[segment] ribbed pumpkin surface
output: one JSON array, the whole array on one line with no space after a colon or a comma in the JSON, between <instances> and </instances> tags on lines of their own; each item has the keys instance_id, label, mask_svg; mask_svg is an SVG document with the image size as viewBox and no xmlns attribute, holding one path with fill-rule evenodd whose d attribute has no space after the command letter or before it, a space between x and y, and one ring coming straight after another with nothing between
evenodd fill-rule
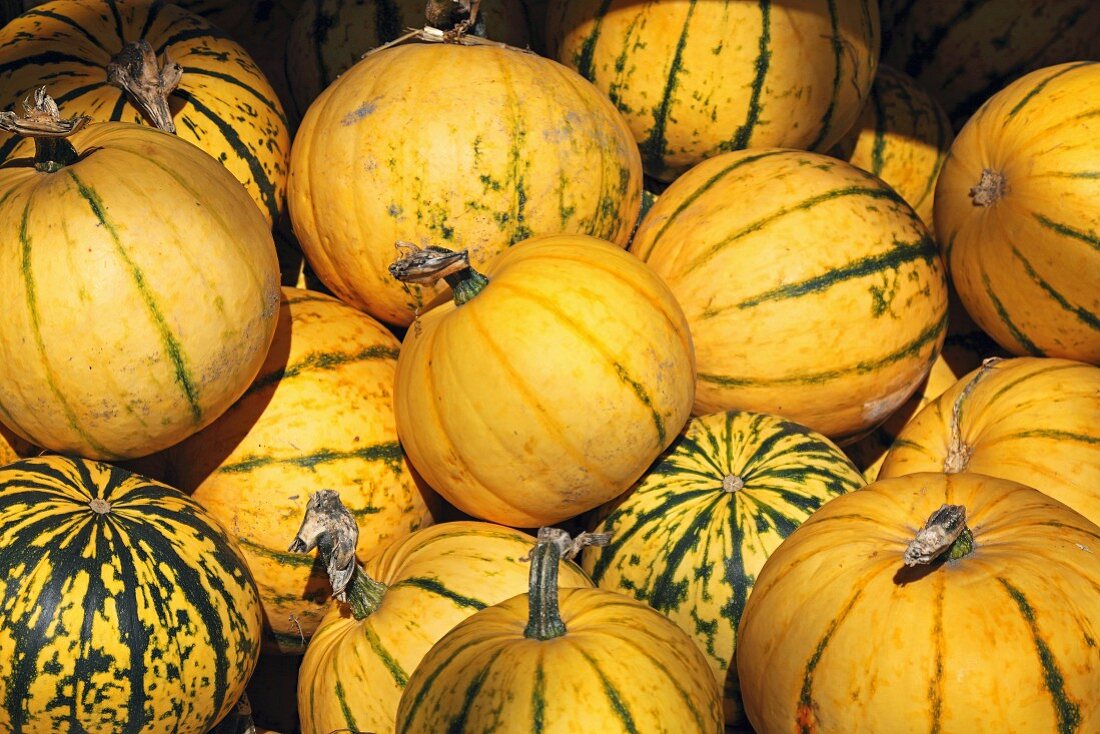
<instances>
[{"instance_id":1,"label":"ribbed pumpkin surface","mask_svg":"<svg viewBox=\"0 0 1100 734\"><path fill-rule=\"evenodd\" d=\"M1100 102L1095 91L1100 87L1100 62L1079 62L1038 70L1019 79L991 98L956 137L936 188L935 230L956 290L974 320L1008 351L1018 355L1049 356L1100 363L1100 208Z\"/></svg>"},{"instance_id":2,"label":"ribbed pumpkin surface","mask_svg":"<svg viewBox=\"0 0 1100 734\"><path fill-rule=\"evenodd\" d=\"M337 296L388 323L406 325L432 297L432 291L396 282L388 273L397 240L469 250L474 266L484 265L509 246L535 235L565 232L593 235L625 246L641 201L641 170L637 149L622 118L597 89L568 69L549 60L513 49L445 44L410 44L390 48L368 57L346 72L314 102L302 123L293 150L289 200L294 230L314 271Z\"/></svg>"},{"instance_id":3,"label":"ribbed pumpkin surface","mask_svg":"<svg viewBox=\"0 0 1100 734\"><path fill-rule=\"evenodd\" d=\"M833 158L801 151L770 149L727 153L700 164L665 190L644 219L629 248L669 284L691 326L698 367L695 414L737 409L780 414L840 441L855 436L877 425L906 400L923 378L939 351L946 325L947 297L943 268L930 234L907 203L877 178Z\"/></svg>"},{"instance_id":4,"label":"ribbed pumpkin surface","mask_svg":"<svg viewBox=\"0 0 1100 734\"><path fill-rule=\"evenodd\" d=\"M123 122L91 125L69 138L81 158L53 173L38 172L29 158L0 167L0 226L12 236L5 257L0 258L0 288L9 295L0 324L0 420L35 446L97 458L127 458L152 453L186 438L214 420L245 391L265 358L275 328L279 295L277 259L268 226L241 186L215 161L185 141L153 129Z\"/></svg>"},{"instance_id":5,"label":"ribbed pumpkin surface","mask_svg":"<svg viewBox=\"0 0 1100 734\"><path fill-rule=\"evenodd\" d=\"M909 77L884 64L880 64L867 101L856 123L831 153L842 159L881 178L911 205L928 227L933 225L933 198L936 180L953 137L951 126L941 106Z\"/></svg>"},{"instance_id":6,"label":"ribbed pumpkin surface","mask_svg":"<svg viewBox=\"0 0 1100 734\"><path fill-rule=\"evenodd\" d=\"M398 704L408 679L431 647L459 622L479 610L528 591L529 563L522 561L534 546L534 538L512 529L480 522L451 522L426 528L390 544L366 562L365 568L370 577L388 586L379 608L363 620L356 620L345 607L332 608L314 635L300 669L298 694L302 734L329 734L342 728L378 734L393 733ZM589 578L574 564L561 565L560 587L590 587Z\"/></svg>"},{"instance_id":7,"label":"ribbed pumpkin surface","mask_svg":"<svg viewBox=\"0 0 1100 734\"><path fill-rule=\"evenodd\" d=\"M191 500L176 490L105 464L51 456L21 461L0 470L0 513L5 525L0 570L6 580L0 617L0 654L5 662L0 674L0 729L10 732L115 732L121 734L203 734L237 702L255 665L259 649L261 611L254 584L241 555L224 530Z\"/></svg>"},{"instance_id":8,"label":"ribbed pumpkin surface","mask_svg":"<svg viewBox=\"0 0 1100 734\"><path fill-rule=\"evenodd\" d=\"M328 607L330 587L324 571L310 557L286 552L288 538L294 537L310 494L318 488L337 488L360 528L358 551L361 557L431 521L425 503L409 471L397 437L391 402L399 342L377 321L328 296L286 287L272 348L251 387L219 420L190 439L170 449L170 484L190 494L235 534L261 591L268 628L265 643L282 651L300 653Z\"/></svg>"},{"instance_id":9,"label":"ribbed pumpkin surface","mask_svg":"<svg viewBox=\"0 0 1100 734\"><path fill-rule=\"evenodd\" d=\"M610 545L585 549L582 565L599 587L633 596L672 619L698 643L724 692L727 725L741 718L740 700L733 660L736 628L754 581L769 554L816 509L835 496L864 486L863 478L852 464L830 440L794 423L761 413L727 412L692 419L683 437L654 465L628 495L616 501L594 531L611 533Z\"/></svg>"},{"instance_id":10,"label":"ribbed pumpkin surface","mask_svg":"<svg viewBox=\"0 0 1100 734\"><path fill-rule=\"evenodd\" d=\"M1040 489L1100 525L1100 367L1055 358L1019 358L1000 361L970 373L915 416L901 432L884 461L879 477L886 478L927 471L969 471L1003 478Z\"/></svg>"},{"instance_id":11,"label":"ribbed pumpkin surface","mask_svg":"<svg viewBox=\"0 0 1100 734\"><path fill-rule=\"evenodd\" d=\"M879 482L831 501L800 526L766 562L747 604L739 628L737 662L747 714L757 734L850 734L854 732L909 734L1010 731L1079 734L1100 731L1100 664L1096 645L1100 630L1100 527L1032 488L977 474L919 474ZM903 552L925 520L944 503L964 505L974 544L971 556L916 568L903 566Z\"/></svg>"},{"instance_id":12,"label":"ribbed pumpkin surface","mask_svg":"<svg viewBox=\"0 0 1100 734\"><path fill-rule=\"evenodd\" d=\"M971 114L990 97L1023 74L1050 65L1097 57L1100 51L1100 5L1092 0L939 0L930 3L917 0L880 0L882 24L882 61L912 76L943 104L956 129L962 128Z\"/></svg>"},{"instance_id":13,"label":"ribbed pumpkin surface","mask_svg":"<svg viewBox=\"0 0 1100 734\"><path fill-rule=\"evenodd\" d=\"M612 99L625 116L641 148L646 174L668 182L699 161L725 151L775 146L826 151L854 124L873 80L880 46L877 0L806 0L801 3L693 0L553 0L547 13L548 41L552 55L591 80Z\"/></svg>"},{"instance_id":14,"label":"ribbed pumpkin surface","mask_svg":"<svg viewBox=\"0 0 1100 734\"><path fill-rule=\"evenodd\" d=\"M146 122L139 110L129 103L123 90L106 83L106 65L125 43L146 39L161 60L164 53L184 68L180 87L169 99L178 135L221 161L248 190L270 224L277 221L285 203L285 190L290 143L284 113L269 83L242 48L204 20L171 3L148 0L55 0L30 10L0 30L0 108L13 109L36 87L45 85L65 116L87 114L97 121ZM30 155L31 145L9 135L0 146L0 159Z\"/></svg>"}]
</instances>

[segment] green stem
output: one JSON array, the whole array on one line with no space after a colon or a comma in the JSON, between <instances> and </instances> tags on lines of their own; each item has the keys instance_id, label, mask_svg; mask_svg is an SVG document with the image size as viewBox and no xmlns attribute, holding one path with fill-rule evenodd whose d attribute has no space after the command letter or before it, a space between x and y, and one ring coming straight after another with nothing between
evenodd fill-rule
<instances>
[{"instance_id":1,"label":"green stem","mask_svg":"<svg viewBox=\"0 0 1100 734\"><path fill-rule=\"evenodd\" d=\"M469 263L468 250L454 251L433 245L422 249L408 242L397 242L401 254L389 267L390 274L396 279L402 282L432 286L442 278L452 289L455 303L460 306L471 300L488 285L489 279L474 269Z\"/></svg>"},{"instance_id":2,"label":"green stem","mask_svg":"<svg viewBox=\"0 0 1100 734\"><path fill-rule=\"evenodd\" d=\"M84 127L90 118L81 115L62 120L57 104L46 92L45 86L34 89L31 96L23 102L24 114L22 118L11 111L0 112L0 130L26 138L32 138L35 143L34 166L40 172L53 173L76 162L80 155L66 138Z\"/></svg>"},{"instance_id":3,"label":"green stem","mask_svg":"<svg viewBox=\"0 0 1100 734\"><path fill-rule=\"evenodd\" d=\"M906 566L928 565L941 558L951 561L959 560L971 554L974 549L974 537L966 522L966 510L964 506L944 504L929 516L925 524L917 533L906 549L903 559Z\"/></svg>"},{"instance_id":4,"label":"green stem","mask_svg":"<svg viewBox=\"0 0 1100 734\"><path fill-rule=\"evenodd\" d=\"M561 617L558 599L559 564L563 558L571 559L586 546L605 545L610 541L610 534L581 532L574 540L563 530L550 527L544 527L539 529L536 545L530 555L531 567L529 579L529 617L524 633L525 638L547 641L566 634L566 627Z\"/></svg>"},{"instance_id":5,"label":"green stem","mask_svg":"<svg viewBox=\"0 0 1100 734\"><path fill-rule=\"evenodd\" d=\"M76 150L69 141L63 138L39 137L34 139L35 145L35 154L34 159L36 171L54 173L75 162L79 156Z\"/></svg>"}]
</instances>

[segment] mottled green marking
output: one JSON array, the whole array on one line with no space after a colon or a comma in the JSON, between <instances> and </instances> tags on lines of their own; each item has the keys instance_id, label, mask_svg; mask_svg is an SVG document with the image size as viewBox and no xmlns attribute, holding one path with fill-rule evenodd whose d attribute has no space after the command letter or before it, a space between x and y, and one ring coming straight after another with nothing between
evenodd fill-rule
<instances>
[{"instance_id":1,"label":"mottled green marking","mask_svg":"<svg viewBox=\"0 0 1100 734\"><path fill-rule=\"evenodd\" d=\"M683 54L687 43L688 33L697 0L689 0L687 12L668 71L666 82L660 101L653 109L653 124L646 139L638 144L645 170L650 173L661 172L664 168L664 157L668 151L666 136L666 128L671 112L675 91L678 85L679 76L683 69Z\"/></svg>"}]
</instances>

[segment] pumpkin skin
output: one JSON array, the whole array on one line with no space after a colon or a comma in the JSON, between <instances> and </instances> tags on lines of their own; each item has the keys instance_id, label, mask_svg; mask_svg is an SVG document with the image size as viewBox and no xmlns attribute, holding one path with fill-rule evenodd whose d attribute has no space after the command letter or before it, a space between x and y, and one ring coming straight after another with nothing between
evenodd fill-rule
<instances>
[{"instance_id":1,"label":"pumpkin skin","mask_svg":"<svg viewBox=\"0 0 1100 734\"><path fill-rule=\"evenodd\" d=\"M735 409L778 414L822 433L842 444L860 437L897 409L915 390L939 352L947 321L947 290L942 264L927 229L909 206L881 180L834 158L802 151L771 149L731 152L703 162L669 186L649 210L629 249L664 279L683 308L692 330L698 369L694 413L698 415Z\"/></svg>"},{"instance_id":2,"label":"pumpkin skin","mask_svg":"<svg viewBox=\"0 0 1100 734\"><path fill-rule=\"evenodd\" d=\"M1096 57L1100 50L1096 28L1100 28L1100 6L1091 0L1000 0L976 3L969 0L939 0L935 2L915 2L911 0L880 0L882 29L882 61L910 75L943 104L956 130L961 128L982 103L1023 74L1051 65Z\"/></svg>"},{"instance_id":3,"label":"pumpkin skin","mask_svg":"<svg viewBox=\"0 0 1100 734\"><path fill-rule=\"evenodd\" d=\"M641 203L641 168L637 149L623 119L599 91L565 67L529 53L494 47L420 43L392 47L373 54L344 73L309 108L295 141L290 182L290 206L293 225L306 256L319 278L341 299L392 325L407 326L435 293L395 281L388 272L397 240L469 250L474 266L483 266L511 245L538 234L585 233L625 246ZM462 69L461 74L439 74L439 69Z\"/></svg>"},{"instance_id":4,"label":"pumpkin skin","mask_svg":"<svg viewBox=\"0 0 1100 734\"><path fill-rule=\"evenodd\" d=\"M830 153L881 178L909 203L929 228L933 227L933 197L937 178L953 138L952 126L939 103L906 75L880 63L868 98L857 122Z\"/></svg>"},{"instance_id":5,"label":"pumpkin skin","mask_svg":"<svg viewBox=\"0 0 1100 734\"><path fill-rule=\"evenodd\" d=\"M255 586L237 547L220 525L191 500L172 488L105 464L56 456L27 459L0 469L0 510L7 526L0 561L5 577L21 581L7 586L0 630L0 654L6 662L0 677L0 692L6 705L0 710L0 729L35 734L64 731L203 734L236 704L255 665L259 650L261 612Z\"/></svg>"},{"instance_id":6,"label":"pumpkin skin","mask_svg":"<svg viewBox=\"0 0 1100 734\"><path fill-rule=\"evenodd\" d=\"M770 415L731 411L692 419L681 438L628 493L601 511L606 515L593 532L611 534L610 544L585 548L582 566L599 587L635 597L671 619L696 641L724 693L725 723L730 724L743 718L733 658L736 628L753 582L770 553L815 510L835 496L861 488L866 482L851 462L830 440L801 426Z\"/></svg>"},{"instance_id":7,"label":"pumpkin skin","mask_svg":"<svg viewBox=\"0 0 1100 734\"><path fill-rule=\"evenodd\" d=\"M528 587L529 564L519 560L530 553L535 539L516 530L486 523L459 521L430 526L391 543L364 563L367 574L388 587L377 610L362 620L356 620L346 605L334 605L312 638L299 671L298 699L302 734L325 734L345 728L377 734L392 734L401 691L427 651L449 630L476 611L524 592ZM576 565L568 564L561 569L561 587L591 587L590 579Z\"/></svg>"},{"instance_id":8,"label":"pumpkin skin","mask_svg":"<svg viewBox=\"0 0 1100 734\"><path fill-rule=\"evenodd\" d=\"M547 12L548 45L553 57L570 66L609 95L626 118L639 145L647 175L669 182L700 161L723 152L748 148L781 147L828 151L854 124L874 79L879 50L878 4L876 0L801 0L797 3L699 2L692 0L553 0Z\"/></svg>"},{"instance_id":9,"label":"pumpkin skin","mask_svg":"<svg viewBox=\"0 0 1100 734\"><path fill-rule=\"evenodd\" d=\"M306 556L286 552L287 539L296 532L310 493L318 487L339 487L344 504L354 513L361 529L357 551L363 558L385 544L431 522L429 512L404 459L394 424L392 396L399 341L378 322L333 298L309 291L284 287L279 322L267 358L249 389L221 418L191 438L169 449L170 484L188 493L235 533L261 592L266 617L265 650L300 654L330 604L330 585L323 569Z\"/></svg>"},{"instance_id":10,"label":"pumpkin skin","mask_svg":"<svg viewBox=\"0 0 1100 734\"><path fill-rule=\"evenodd\" d=\"M0 30L0 108L15 108L36 87L46 85L65 115L87 114L97 121L147 122L142 113L128 101L124 91L107 83L105 69L111 57L121 51L123 43L146 39L161 59L164 51L184 68L179 89L169 97L178 136L218 159L243 184L270 224L276 224L285 205L285 192L290 144L286 121L275 92L245 51L206 21L173 4L146 0L56 0L32 9ZM0 160L31 155L31 144L8 135L0 147Z\"/></svg>"},{"instance_id":11,"label":"pumpkin skin","mask_svg":"<svg viewBox=\"0 0 1100 734\"><path fill-rule=\"evenodd\" d=\"M1100 638L1100 559L1094 551L1100 541L1100 528L1037 490L1008 481L976 474L925 474L880 481L830 502L799 527L768 559L746 604L738 634L737 664L748 718L758 734L799 731L837 734L861 731L894 733L987 731L1088 732L1100 730L1100 664L1093 641ZM975 545L971 556L918 569L904 567L901 557L916 530L943 502L965 506Z\"/></svg>"},{"instance_id":12,"label":"pumpkin skin","mask_svg":"<svg viewBox=\"0 0 1100 734\"><path fill-rule=\"evenodd\" d=\"M579 235L557 235L530 239L494 260L486 272L491 282L461 307L449 300L426 312L405 335L398 361L394 406L399 437L413 466L427 483L457 508L473 516L516 527L551 525L600 505L626 490L673 440L690 415L695 370L690 335L678 303L660 279L635 258L610 243Z\"/></svg>"},{"instance_id":13,"label":"pumpkin skin","mask_svg":"<svg viewBox=\"0 0 1100 734\"><path fill-rule=\"evenodd\" d=\"M151 128L125 123L102 123L89 126L68 138L81 157L53 173L39 172L28 158L0 168L0 225L17 234L21 254L0 258L0 284L12 295L0 325L0 420L23 439L53 451L104 459L132 458L152 453L182 440L214 420L243 393L263 362L274 332L279 300L279 266L268 225L239 183L216 161L183 140Z\"/></svg>"},{"instance_id":14,"label":"pumpkin skin","mask_svg":"<svg viewBox=\"0 0 1100 734\"><path fill-rule=\"evenodd\" d=\"M1039 70L1020 78L992 97L959 133L941 172L936 191L935 228L955 288L973 319L1004 348L1015 355L1051 356L1100 364L1100 212L1094 204L1100 197L1100 181L1095 172L1095 162L1100 156L1100 117L1096 113L1096 89L1100 82L1100 62L1078 62Z\"/></svg>"},{"instance_id":15,"label":"pumpkin skin","mask_svg":"<svg viewBox=\"0 0 1100 734\"><path fill-rule=\"evenodd\" d=\"M1054 358L1016 358L999 361L969 373L914 417L899 434L893 447L886 455L879 477L883 478L933 471L968 471L995 476L1037 488L1100 524L1100 367ZM959 436L968 453L964 464L948 459L954 445L953 414L959 414Z\"/></svg>"}]
</instances>

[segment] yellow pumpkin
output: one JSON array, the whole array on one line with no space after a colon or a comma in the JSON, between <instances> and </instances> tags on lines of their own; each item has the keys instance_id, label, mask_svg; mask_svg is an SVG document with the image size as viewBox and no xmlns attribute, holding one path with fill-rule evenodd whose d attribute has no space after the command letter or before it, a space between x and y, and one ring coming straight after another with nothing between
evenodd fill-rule
<instances>
[{"instance_id":1,"label":"yellow pumpkin","mask_svg":"<svg viewBox=\"0 0 1100 734\"><path fill-rule=\"evenodd\" d=\"M990 98L958 134L939 178L935 198L935 230L955 288L972 318L1004 348L1015 355L1051 356L1100 364L1100 207L1100 180L1095 171L1100 155L1100 127L1096 91L1100 84L1100 62L1078 62L1042 69L1023 76Z\"/></svg>"},{"instance_id":2,"label":"yellow pumpkin","mask_svg":"<svg viewBox=\"0 0 1100 734\"><path fill-rule=\"evenodd\" d=\"M1100 524L1100 367L1054 358L1016 358L989 362L969 374L916 415L899 434L892 449L886 454L879 476L885 478L921 472L976 472L1015 481L1041 490Z\"/></svg>"},{"instance_id":3,"label":"yellow pumpkin","mask_svg":"<svg viewBox=\"0 0 1100 734\"><path fill-rule=\"evenodd\" d=\"M473 264L480 267L512 245L534 235L566 232L593 235L625 246L641 204L641 168L637 148L624 121L608 100L572 70L528 52L490 46L415 43L391 47L368 56L343 74L310 107L299 130L292 155L289 195L293 228L315 273L338 297L389 324L407 326L434 295L420 286L400 283L387 273L398 240L469 250Z\"/></svg>"},{"instance_id":4,"label":"yellow pumpkin","mask_svg":"<svg viewBox=\"0 0 1100 734\"><path fill-rule=\"evenodd\" d=\"M796 529L766 561L745 607L738 632L737 665L746 711L756 734L814 734L966 732L1054 732L1078 734L1100 731L1100 658L1097 654L1100 624L1100 527L1033 488L983 475L926 473L885 480L832 500Z\"/></svg>"},{"instance_id":5,"label":"yellow pumpkin","mask_svg":"<svg viewBox=\"0 0 1100 734\"><path fill-rule=\"evenodd\" d=\"M279 321L267 358L246 394L212 425L167 451L170 466L169 483L188 493L235 533L259 588L266 616L265 648L300 654L330 604L329 586L322 570L302 555L285 553L286 539L295 532L311 492L318 487L337 488L363 530L357 550L364 557L385 544L432 521L406 462L397 437L391 404L399 341L377 321L327 295L285 287Z\"/></svg>"},{"instance_id":6,"label":"yellow pumpkin","mask_svg":"<svg viewBox=\"0 0 1100 734\"><path fill-rule=\"evenodd\" d=\"M665 284L638 260L610 243L577 234L532 238L493 260L483 277L471 269L463 253L424 250L394 264L394 273L403 278L450 269L455 298L424 313L405 335L398 361L394 404L398 433L414 468L446 499L469 515L516 527L534 527L561 521L602 504L626 490L674 439L689 417L694 383L692 340L679 305Z\"/></svg>"}]
</instances>

